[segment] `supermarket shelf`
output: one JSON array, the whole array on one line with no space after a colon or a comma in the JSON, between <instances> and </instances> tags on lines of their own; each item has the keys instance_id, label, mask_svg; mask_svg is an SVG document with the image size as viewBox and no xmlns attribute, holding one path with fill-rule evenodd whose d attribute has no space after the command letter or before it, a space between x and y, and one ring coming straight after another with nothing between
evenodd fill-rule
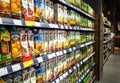
<instances>
[{"instance_id":1,"label":"supermarket shelf","mask_svg":"<svg viewBox=\"0 0 120 83\"><path fill-rule=\"evenodd\" d=\"M73 9L79 12L92 19L95 20L95 18L91 15L80 9L68 3L63 0L59 0L57 1L67 6L68 7Z\"/></svg>"},{"instance_id":2,"label":"supermarket shelf","mask_svg":"<svg viewBox=\"0 0 120 83\"><path fill-rule=\"evenodd\" d=\"M94 51L92 54L91 54L87 57L83 59L83 63L84 63L92 57L95 53Z\"/></svg>"},{"instance_id":3,"label":"supermarket shelf","mask_svg":"<svg viewBox=\"0 0 120 83\"><path fill-rule=\"evenodd\" d=\"M107 57L106 57L103 63L103 66L105 64L110 56L110 55Z\"/></svg>"},{"instance_id":4,"label":"supermarket shelf","mask_svg":"<svg viewBox=\"0 0 120 83\"><path fill-rule=\"evenodd\" d=\"M111 32L104 32L105 35L111 34Z\"/></svg>"},{"instance_id":5,"label":"supermarket shelf","mask_svg":"<svg viewBox=\"0 0 120 83\"><path fill-rule=\"evenodd\" d=\"M74 71L84 63L84 61L82 59L81 61L77 63L67 71L59 77L52 82L53 83L58 83L65 78L71 73ZM92 54L85 58L88 58L90 56L92 57L95 53L96 52L92 53ZM88 72L92 69L89 69L85 72ZM96 63L92 64L95 65L95 64ZM85 60L87 61L88 59Z\"/></svg>"},{"instance_id":6,"label":"supermarket shelf","mask_svg":"<svg viewBox=\"0 0 120 83\"><path fill-rule=\"evenodd\" d=\"M104 44L108 42L112 40L110 39L105 41L102 43Z\"/></svg>"},{"instance_id":7,"label":"supermarket shelf","mask_svg":"<svg viewBox=\"0 0 120 83\"><path fill-rule=\"evenodd\" d=\"M79 78L80 79L75 82L77 83L81 83L81 82L86 76L93 68L95 65L95 63L94 63L84 72L86 73L82 73L84 74Z\"/></svg>"},{"instance_id":8,"label":"supermarket shelf","mask_svg":"<svg viewBox=\"0 0 120 83\"><path fill-rule=\"evenodd\" d=\"M95 29L89 28L84 28L76 26L69 26L57 24L41 23L39 22L34 22L21 20L8 18L1 18L0 16L0 25L6 25L19 26L25 26L29 27L27 26L32 27L36 27L44 29L46 28L49 29L57 29L70 30L84 31L95 31Z\"/></svg>"},{"instance_id":9,"label":"supermarket shelf","mask_svg":"<svg viewBox=\"0 0 120 83\"><path fill-rule=\"evenodd\" d=\"M94 43L96 41L92 41L79 45L74 46L76 47L72 47L68 49L67 49L57 52L49 54L45 56L38 57L33 59L34 63L35 64L46 61L55 57L66 54L67 53L74 51L78 49L80 49L88 45L90 45ZM24 69L22 61L21 63L14 64L6 67L0 68L0 77L14 72L17 71Z\"/></svg>"},{"instance_id":10,"label":"supermarket shelf","mask_svg":"<svg viewBox=\"0 0 120 83\"><path fill-rule=\"evenodd\" d=\"M91 79L90 83L93 83L95 80L96 76L95 76Z\"/></svg>"},{"instance_id":11,"label":"supermarket shelf","mask_svg":"<svg viewBox=\"0 0 120 83\"><path fill-rule=\"evenodd\" d=\"M109 28L112 28L112 26L110 26L106 23L104 23L104 27L105 26Z\"/></svg>"},{"instance_id":12,"label":"supermarket shelf","mask_svg":"<svg viewBox=\"0 0 120 83\"><path fill-rule=\"evenodd\" d=\"M110 50L110 46L109 46L102 52L104 53L108 51L109 48Z\"/></svg>"}]
</instances>

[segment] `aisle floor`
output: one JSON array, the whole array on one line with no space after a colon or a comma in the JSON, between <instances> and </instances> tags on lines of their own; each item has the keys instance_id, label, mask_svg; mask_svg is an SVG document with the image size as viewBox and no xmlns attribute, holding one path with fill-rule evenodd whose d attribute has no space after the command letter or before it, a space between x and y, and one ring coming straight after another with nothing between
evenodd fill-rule
<instances>
[{"instance_id":1,"label":"aisle floor","mask_svg":"<svg viewBox=\"0 0 120 83\"><path fill-rule=\"evenodd\" d=\"M120 83L120 53L114 53L116 54L112 54L109 58L105 65L104 66L104 71L103 78L101 79L102 80L96 83Z\"/></svg>"}]
</instances>

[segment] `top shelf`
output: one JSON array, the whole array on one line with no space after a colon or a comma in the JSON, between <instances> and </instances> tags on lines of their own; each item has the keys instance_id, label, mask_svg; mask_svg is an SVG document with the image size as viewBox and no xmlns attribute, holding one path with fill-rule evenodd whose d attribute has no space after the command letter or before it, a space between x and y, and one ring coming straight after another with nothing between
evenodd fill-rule
<instances>
[{"instance_id":1,"label":"top shelf","mask_svg":"<svg viewBox=\"0 0 120 83\"><path fill-rule=\"evenodd\" d=\"M96 20L94 19L96 18L91 15L80 9L68 3L63 0L58 0L58 2L70 8L75 10L89 18L93 20Z\"/></svg>"},{"instance_id":2,"label":"top shelf","mask_svg":"<svg viewBox=\"0 0 120 83\"><path fill-rule=\"evenodd\" d=\"M112 26L110 26L106 23L104 23L104 27L105 26L109 28L112 28Z\"/></svg>"}]
</instances>

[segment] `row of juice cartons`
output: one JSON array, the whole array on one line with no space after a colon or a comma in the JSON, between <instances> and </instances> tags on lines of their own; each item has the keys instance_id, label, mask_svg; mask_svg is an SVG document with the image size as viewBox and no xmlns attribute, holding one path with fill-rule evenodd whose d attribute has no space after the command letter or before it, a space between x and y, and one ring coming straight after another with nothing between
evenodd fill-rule
<instances>
[{"instance_id":1,"label":"row of juice cartons","mask_svg":"<svg viewBox=\"0 0 120 83\"><path fill-rule=\"evenodd\" d=\"M73 52L63 55L65 56L60 56L39 64L37 64L31 67L24 69L20 71L18 71L9 75L4 76L0 79L0 83L51 83L51 81L52 81L63 74L64 73L69 69L75 64L80 61L82 56L84 56L80 50L78 50ZM79 79L79 78L89 67L90 66L92 65L93 61L93 57L92 57L88 60L82 65L75 70L77 79L74 79L74 73L73 75L71 74L69 75L73 76L72 79L69 79L69 76L67 77L63 80L61 80L61 83L70 83L74 83L75 80ZM82 51L84 51L83 49ZM90 51L89 53L91 53ZM65 81L66 79L66 82Z\"/></svg>"},{"instance_id":2,"label":"row of juice cartons","mask_svg":"<svg viewBox=\"0 0 120 83\"><path fill-rule=\"evenodd\" d=\"M71 31L58 30L40 29L31 29L25 28L27 29L22 28L10 27L11 28L3 27L3 25L0 29L0 46L1 44L0 51L0 62L3 63L7 61L11 60L11 57L14 61L14 59L19 58L17 60L21 59L18 57L24 56L25 59L22 59L26 61L27 58L25 57L29 55L29 59L30 57L32 60L32 56L42 56L47 54L52 53L69 48L86 42L94 40L94 33L90 32L86 33L87 32Z\"/></svg>"},{"instance_id":3,"label":"row of juice cartons","mask_svg":"<svg viewBox=\"0 0 120 83\"><path fill-rule=\"evenodd\" d=\"M62 4L57 3L53 3L53 1L49 0L1 0L0 3L0 17L10 17L12 18L23 19L27 21L38 21L48 23L48 22L51 23L58 23L70 25L80 25L85 27L89 27L93 28L94 26L94 22L90 20L85 17L82 16L78 13L70 9L65 6L60 5Z\"/></svg>"}]
</instances>

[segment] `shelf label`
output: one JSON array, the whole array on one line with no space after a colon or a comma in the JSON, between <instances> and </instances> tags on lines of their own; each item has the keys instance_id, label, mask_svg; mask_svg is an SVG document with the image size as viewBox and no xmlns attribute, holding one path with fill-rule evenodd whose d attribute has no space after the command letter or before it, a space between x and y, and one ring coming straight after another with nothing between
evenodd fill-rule
<instances>
[{"instance_id":1,"label":"shelf label","mask_svg":"<svg viewBox=\"0 0 120 83\"><path fill-rule=\"evenodd\" d=\"M81 47L84 47L84 44L82 44Z\"/></svg>"},{"instance_id":2,"label":"shelf label","mask_svg":"<svg viewBox=\"0 0 120 83\"><path fill-rule=\"evenodd\" d=\"M33 21L25 21L26 26L34 26L35 25Z\"/></svg>"},{"instance_id":3,"label":"shelf label","mask_svg":"<svg viewBox=\"0 0 120 83\"><path fill-rule=\"evenodd\" d=\"M24 69L25 68L32 66L34 64L33 60L31 60L23 62Z\"/></svg>"},{"instance_id":4,"label":"shelf label","mask_svg":"<svg viewBox=\"0 0 120 83\"><path fill-rule=\"evenodd\" d=\"M39 57L38 59L37 57L38 63L43 62L43 58L41 57Z\"/></svg>"},{"instance_id":5,"label":"shelf label","mask_svg":"<svg viewBox=\"0 0 120 83\"><path fill-rule=\"evenodd\" d=\"M73 29L71 28L73 27L69 26L70 29Z\"/></svg>"},{"instance_id":6,"label":"shelf label","mask_svg":"<svg viewBox=\"0 0 120 83\"><path fill-rule=\"evenodd\" d=\"M64 79L66 75L66 74L64 72L63 77Z\"/></svg>"},{"instance_id":7,"label":"shelf label","mask_svg":"<svg viewBox=\"0 0 120 83\"><path fill-rule=\"evenodd\" d=\"M76 50L75 46L74 48L73 46L73 50Z\"/></svg>"},{"instance_id":8,"label":"shelf label","mask_svg":"<svg viewBox=\"0 0 120 83\"><path fill-rule=\"evenodd\" d=\"M70 53L72 50L70 47L69 49Z\"/></svg>"},{"instance_id":9,"label":"shelf label","mask_svg":"<svg viewBox=\"0 0 120 83\"><path fill-rule=\"evenodd\" d=\"M36 26L40 27L40 23L39 22L35 22L35 26Z\"/></svg>"},{"instance_id":10,"label":"shelf label","mask_svg":"<svg viewBox=\"0 0 120 83\"><path fill-rule=\"evenodd\" d=\"M63 51L65 55L67 52L66 50Z\"/></svg>"},{"instance_id":11,"label":"shelf label","mask_svg":"<svg viewBox=\"0 0 120 83\"><path fill-rule=\"evenodd\" d=\"M72 67L75 69L73 70L76 70L76 66Z\"/></svg>"},{"instance_id":12,"label":"shelf label","mask_svg":"<svg viewBox=\"0 0 120 83\"><path fill-rule=\"evenodd\" d=\"M50 54L54 57L56 57L55 53Z\"/></svg>"},{"instance_id":13,"label":"shelf label","mask_svg":"<svg viewBox=\"0 0 120 83\"><path fill-rule=\"evenodd\" d=\"M69 72L71 73L72 71L70 68Z\"/></svg>"},{"instance_id":14,"label":"shelf label","mask_svg":"<svg viewBox=\"0 0 120 83\"><path fill-rule=\"evenodd\" d=\"M0 20L0 24L3 24L2 21L1 17Z\"/></svg>"},{"instance_id":15,"label":"shelf label","mask_svg":"<svg viewBox=\"0 0 120 83\"><path fill-rule=\"evenodd\" d=\"M65 26L65 29L68 29L68 26Z\"/></svg>"},{"instance_id":16,"label":"shelf label","mask_svg":"<svg viewBox=\"0 0 120 83\"><path fill-rule=\"evenodd\" d=\"M7 67L3 67L5 68L0 68L0 77L4 75L7 75L8 74Z\"/></svg>"},{"instance_id":17,"label":"shelf label","mask_svg":"<svg viewBox=\"0 0 120 83\"><path fill-rule=\"evenodd\" d=\"M59 28L64 29L64 26L62 25L59 26L61 27Z\"/></svg>"},{"instance_id":18,"label":"shelf label","mask_svg":"<svg viewBox=\"0 0 120 83\"><path fill-rule=\"evenodd\" d=\"M61 81L63 78L63 76L58 77L60 78Z\"/></svg>"},{"instance_id":19,"label":"shelf label","mask_svg":"<svg viewBox=\"0 0 120 83\"><path fill-rule=\"evenodd\" d=\"M16 25L22 25L22 21L20 20L15 20L17 19L13 20L15 26Z\"/></svg>"},{"instance_id":20,"label":"shelf label","mask_svg":"<svg viewBox=\"0 0 120 83\"><path fill-rule=\"evenodd\" d=\"M78 67L81 65L77 64L77 68Z\"/></svg>"},{"instance_id":21,"label":"shelf label","mask_svg":"<svg viewBox=\"0 0 120 83\"><path fill-rule=\"evenodd\" d=\"M48 55L48 59L49 59L53 58L52 54L48 54L47 57Z\"/></svg>"},{"instance_id":22,"label":"shelf label","mask_svg":"<svg viewBox=\"0 0 120 83\"><path fill-rule=\"evenodd\" d=\"M21 69L20 63L18 64L12 65L12 68L13 72L17 71Z\"/></svg>"},{"instance_id":23,"label":"shelf label","mask_svg":"<svg viewBox=\"0 0 120 83\"><path fill-rule=\"evenodd\" d=\"M49 24L49 27L52 28L58 28L58 25L56 24Z\"/></svg>"},{"instance_id":24,"label":"shelf label","mask_svg":"<svg viewBox=\"0 0 120 83\"><path fill-rule=\"evenodd\" d=\"M59 83L60 80L57 78L56 81L56 83Z\"/></svg>"},{"instance_id":25,"label":"shelf label","mask_svg":"<svg viewBox=\"0 0 120 83\"><path fill-rule=\"evenodd\" d=\"M76 30L76 27L74 27L74 30Z\"/></svg>"}]
</instances>

